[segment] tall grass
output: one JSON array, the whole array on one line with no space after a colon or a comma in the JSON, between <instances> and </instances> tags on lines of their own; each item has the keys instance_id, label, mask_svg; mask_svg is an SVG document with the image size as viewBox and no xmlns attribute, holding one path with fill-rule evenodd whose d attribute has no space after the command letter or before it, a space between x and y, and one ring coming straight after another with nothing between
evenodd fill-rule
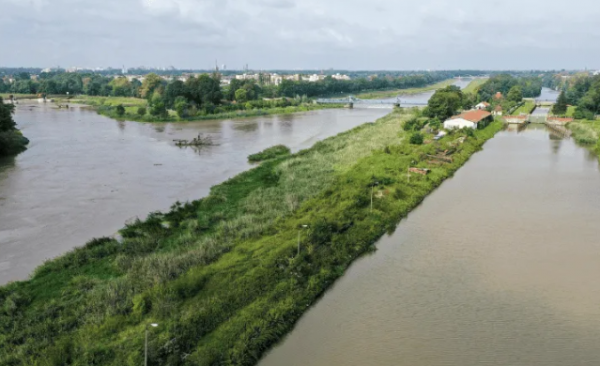
<instances>
[{"instance_id":1,"label":"tall grass","mask_svg":"<svg viewBox=\"0 0 600 366\"><path fill-rule=\"evenodd\" d=\"M586 145L596 144L598 141L598 132L592 127L590 123L574 122L568 124L568 128L572 131L572 136L575 140L578 143Z\"/></svg>"},{"instance_id":2,"label":"tall grass","mask_svg":"<svg viewBox=\"0 0 600 366\"><path fill-rule=\"evenodd\" d=\"M30 280L0 287L0 364L15 365L43 364L48 365L137 365L143 361L143 332L147 322L159 322L150 339L150 365L250 365L256 363L261 354L288 331L299 317L335 279L341 276L351 261L372 248L372 244L395 225L432 190L448 177L503 126L499 121L477 131L455 150L453 163L430 165L425 156L449 149L462 132L457 132L434 143L417 146L408 144L402 123L413 115L396 111L372 124L366 124L326 140L296 154L267 161L256 167L212 188L209 197L194 202L174 204L170 212L152 214L123 228L121 242L108 238L98 239L38 268ZM430 167L431 174L405 180L408 166ZM374 180L380 182L373 211L369 209L370 188ZM300 255L297 255L297 234L301 225L310 225L303 233Z\"/></svg>"}]
</instances>

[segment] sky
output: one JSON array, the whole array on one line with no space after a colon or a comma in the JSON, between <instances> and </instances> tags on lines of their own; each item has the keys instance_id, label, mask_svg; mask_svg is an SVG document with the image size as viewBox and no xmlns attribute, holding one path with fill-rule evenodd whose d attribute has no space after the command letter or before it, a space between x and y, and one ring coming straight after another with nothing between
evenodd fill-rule
<instances>
[{"instance_id":1,"label":"sky","mask_svg":"<svg viewBox=\"0 0 600 366\"><path fill-rule=\"evenodd\" d=\"M240 69L247 63L251 69L324 69L373 70L472 69L600 69L600 7L595 0L487 0L213 0L0 0L0 66L55 67L168 67L202 69L214 67L215 60L229 69Z\"/></svg>"}]
</instances>

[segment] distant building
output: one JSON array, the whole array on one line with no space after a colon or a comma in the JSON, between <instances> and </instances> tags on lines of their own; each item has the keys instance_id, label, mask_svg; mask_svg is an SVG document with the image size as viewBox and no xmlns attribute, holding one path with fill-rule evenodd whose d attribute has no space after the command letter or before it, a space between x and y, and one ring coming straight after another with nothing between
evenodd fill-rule
<instances>
[{"instance_id":1,"label":"distant building","mask_svg":"<svg viewBox=\"0 0 600 366\"><path fill-rule=\"evenodd\" d=\"M347 75L342 75L338 73L334 75L332 75L332 77L333 79L338 80L351 80L351 78Z\"/></svg>"},{"instance_id":2,"label":"distant building","mask_svg":"<svg viewBox=\"0 0 600 366\"><path fill-rule=\"evenodd\" d=\"M500 100L504 98L502 93L501 92L497 92L494 96L495 101L496 100Z\"/></svg>"},{"instance_id":3,"label":"distant building","mask_svg":"<svg viewBox=\"0 0 600 366\"><path fill-rule=\"evenodd\" d=\"M503 111L502 106L498 105L498 107L497 105L492 113L493 115L497 116L501 116L503 115Z\"/></svg>"},{"instance_id":4,"label":"distant building","mask_svg":"<svg viewBox=\"0 0 600 366\"><path fill-rule=\"evenodd\" d=\"M600 70L596 71L592 74L595 76L596 76L600 75Z\"/></svg>"},{"instance_id":5,"label":"distant building","mask_svg":"<svg viewBox=\"0 0 600 366\"><path fill-rule=\"evenodd\" d=\"M461 114L450 118L444 122L444 129L451 129L464 128L464 127L476 129L480 126L485 126L492 118L490 113L486 111L482 110L471 110L465 112Z\"/></svg>"},{"instance_id":6,"label":"distant building","mask_svg":"<svg viewBox=\"0 0 600 366\"><path fill-rule=\"evenodd\" d=\"M486 110L491 105L487 102L481 102L475 106L475 109L480 110Z\"/></svg>"},{"instance_id":7,"label":"distant building","mask_svg":"<svg viewBox=\"0 0 600 366\"><path fill-rule=\"evenodd\" d=\"M315 82L319 81L324 80L326 76L324 75L312 74L314 75L309 76L308 82Z\"/></svg>"}]
</instances>

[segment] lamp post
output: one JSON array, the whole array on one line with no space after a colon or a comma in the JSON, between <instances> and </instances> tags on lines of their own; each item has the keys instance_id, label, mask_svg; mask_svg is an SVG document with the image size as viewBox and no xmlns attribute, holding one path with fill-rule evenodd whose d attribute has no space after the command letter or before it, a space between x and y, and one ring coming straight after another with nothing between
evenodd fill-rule
<instances>
[{"instance_id":1,"label":"lamp post","mask_svg":"<svg viewBox=\"0 0 600 366\"><path fill-rule=\"evenodd\" d=\"M371 201L370 212L372 212L373 208L373 198L374 190L374 186L378 185L378 182L377 181L373 183L372 188L371 197Z\"/></svg>"},{"instance_id":2,"label":"lamp post","mask_svg":"<svg viewBox=\"0 0 600 366\"><path fill-rule=\"evenodd\" d=\"M147 366L148 364L148 339L149 325L153 327L158 327L158 324L156 323L152 323L150 324L146 324L145 331L145 361L144 365Z\"/></svg>"},{"instance_id":3,"label":"lamp post","mask_svg":"<svg viewBox=\"0 0 600 366\"><path fill-rule=\"evenodd\" d=\"M299 258L300 252L300 241L301 229L303 228L307 228L310 226L306 225L301 225L301 227L298 231L297 251L297 255Z\"/></svg>"}]
</instances>

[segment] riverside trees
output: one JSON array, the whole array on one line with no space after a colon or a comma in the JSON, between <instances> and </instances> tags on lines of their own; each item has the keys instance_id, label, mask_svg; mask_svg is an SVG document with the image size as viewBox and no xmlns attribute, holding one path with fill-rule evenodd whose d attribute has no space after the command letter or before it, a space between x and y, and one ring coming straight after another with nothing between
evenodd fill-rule
<instances>
[{"instance_id":1,"label":"riverside trees","mask_svg":"<svg viewBox=\"0 0 600 366\"><path fill-rule=\"evenodd\" d=\"M0 97L0 156L14 155L24 150L29 141L16 129L16 124L12 116L14 109L12 105L4 103L2 97Z\"/></svg>"}]
</instances>

